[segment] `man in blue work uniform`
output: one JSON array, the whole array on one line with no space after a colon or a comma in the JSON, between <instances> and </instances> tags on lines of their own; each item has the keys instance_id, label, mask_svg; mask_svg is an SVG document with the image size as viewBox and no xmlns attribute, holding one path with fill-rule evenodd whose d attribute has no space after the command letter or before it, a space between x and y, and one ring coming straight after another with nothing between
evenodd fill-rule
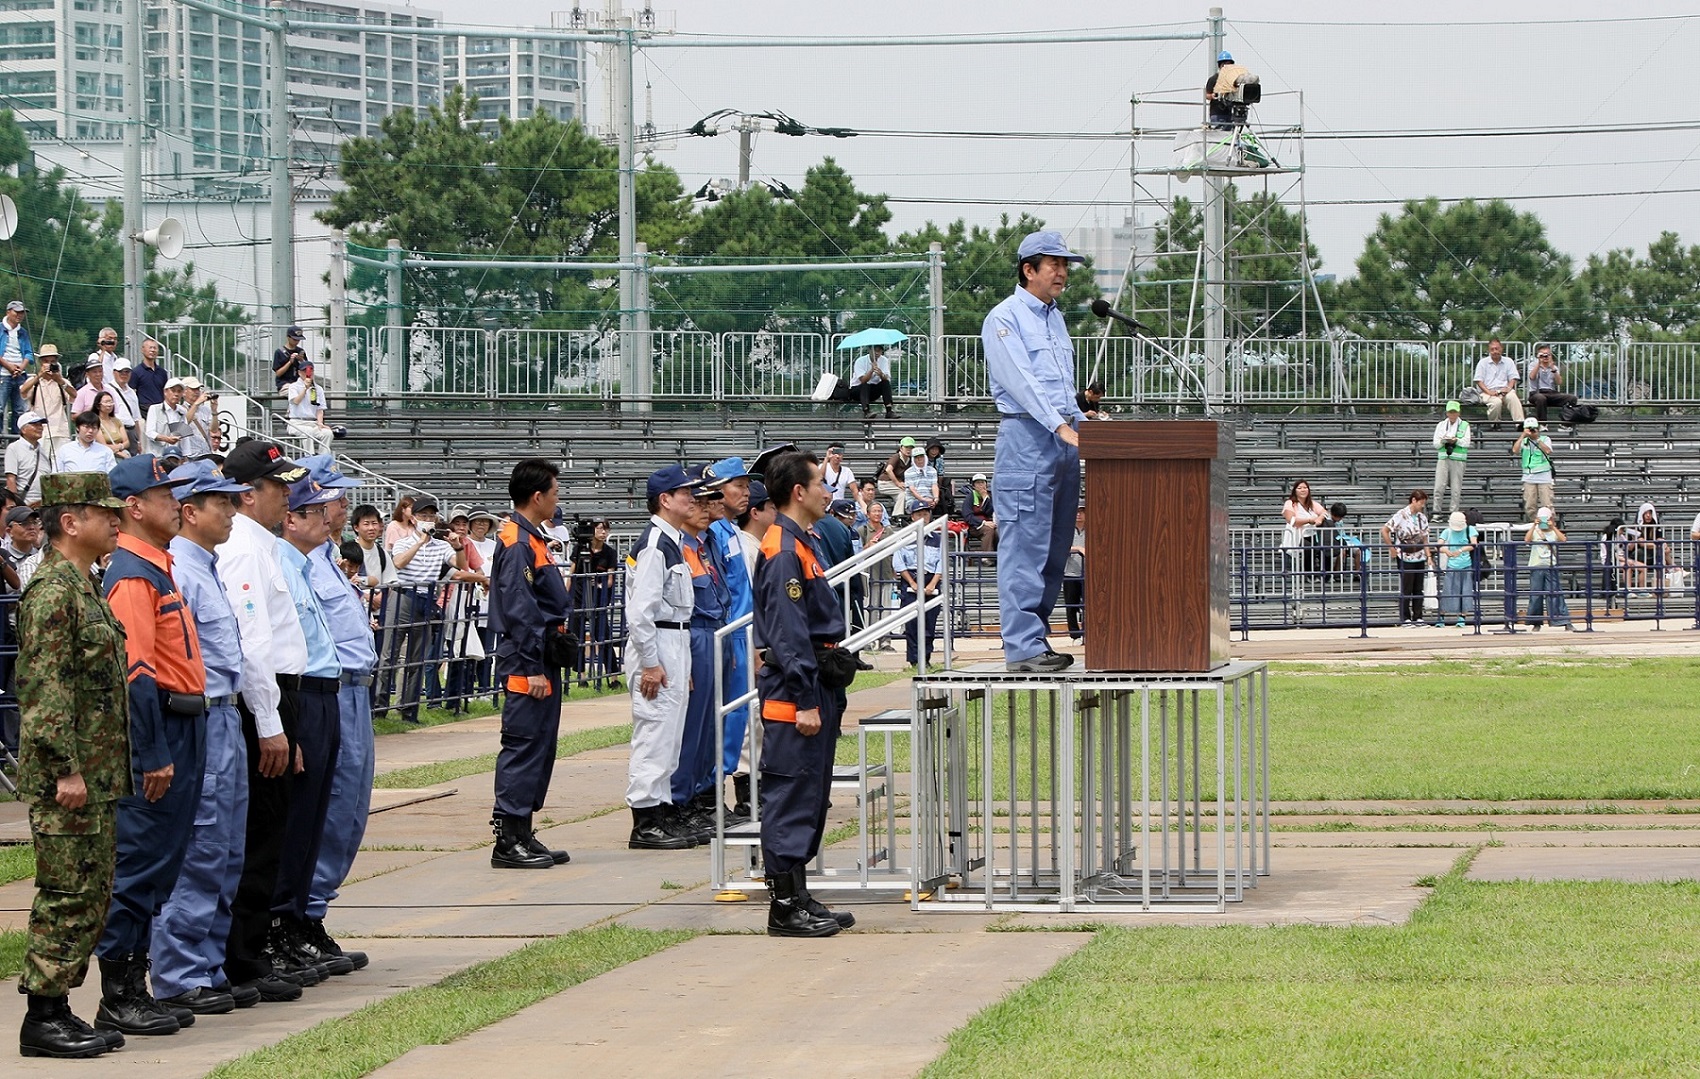
<instances>
[{"instance_id":1,"label":"man in blue work uniform","mask_svg":"<svg viewBox=\"0 0 1700 1079\"><path fill-rule=\"evenodd\" d=\"M172 893L153 923L153 989L163 1003L211 1015L258 1003L261 994L255 986L231 987L223 971L232 904L242 869L248 800L248 763L236 698L243 672L240 634L225 589L217 574L216 546L229 539L234 511L229 495L252 489L221 477L212 460L184 463L172 472L173 494L181 504L181 528L169 544L173 578L193 614L206 674L207 711L205 768L193 833ZM277 985L274 992L299 995L299 987Z\"/></svg>"},{"instance_id":2,"label":"man in blue work uniform","mask_svg":"<svg viewBox=\"0 0 1700 1079\"><path fill-rule=\"evenodd\" d=\"M342 497L341 489L323 487L306 475L290 484L282 532L276 543L278 563L307 646L307 664L295 687L298 695L295 734L296 770L290 776L289 802L276 881L272 895L270 944L274 952L291 953L332 974L349 974L354 968L350 958L321 953L312 942L305 922L324 833L341 741L338 701L342 673L335 639L311 578L309 557L331 537L326 506Z\"/></svg>"},{"instance_id":3,"label":"man in blue work uniform","mask_svg":"<svg viewBox=\"0 0 1700 1079\"><path fill-rule=\"evenodd\" d=\"M567 851L551 851L533 834L533 816L545 803L554 764L561 709L561 670L569 664L563 651L570 604L566 583L552 556L546 527L559 503L558 466L538 457L517 461L508 481L513 511L498 529L490 574L489 627L496 640L494 675L506 691L502 714L501 747L497 759L492 826L498 838L490 856L492 868L544 869L570 860Z\"/></svg>"},{"instance_id":4,"label":"man in blue work uniform","mask_svg":"<svg viewBox=\"0 0 1700 1079\"><path fill-rule=\"evenodd\" d=\"M761 847L770 896L768 935L791 937L827 937L854 923L853 915L832 913L812 899L806 885L807 864L818 853L825 825L834 755L842 717L838 698L847 681L829 685L823 678L821 654L835 650L846 633L841 602L825 579L826 568L809 530L825 514L832 497L815 454L790 452L780 455L764 468L764 480L779 513L763 540L755 576L754 629L763 662L758 674L763 725L760 796Z\"/></svg>"},{"instance_id":5,"label":"man in blue work uniform","mask_svg":"<svg viewBox=\"0 0 1700 1079\"><path fill-rule=\"evenodd\" d=\"M340 543L349 513L347 491L361 484L337 471L332 454L298 459L313 481L340 496L324 504L329 539L308 553L309 579L323 609L335 643L341 674L337 701L339 743L324 830L301 934L305 943L324 956L343 956L353 971L369 964L366 953L345 949L323 928L328 906L351 870L366 829L375 767L375 744L369 698L377 656L368 611L357 590L340 567Z\"/></svg>"},{"instance_id":6,"label":"man in blue work uniform","mask_svg":"<svg viewBox=\"0 0 1700 1079\"><path fill-rule=\"evenodd\" d=\"M723 494L705 466L696 466L686 471L695 484L690 519L682 530L681 555L691 571L693 602L690 624L690 671L688 696L678 762L670 778L672 803L679 808L690 831L704 842L714 831L715 711L718 705L714 664L714 637L725 624L731 598L726 583L726 573L709 528Z\"/></svg>"},{"instance_id":7,"label":"man in blue work uniform","mask_svg":"<svg viewBox=\"0 0 1700 1079\"><path fill-rule=\"evenodd\" d=\"M924 594L923 602L929 601L937 595L942 583L942 543L940 533L927 535L923 547L924 554L918 557L915 545L906 544L892 554L892 570L897 575L899 586L899 606L908 607L915 603L918 594ZM911 666L924 666L930 659L930 653L937 634L940 608L927 610L924 619L924 638L920 633L922 619L908 625L906 661ZM912 522L926 523L931 520L932 506L923 503L915 505L910 516Z\"/></svg>"},{"instance_id":8,"label":"man in blue work uniform","mask_svg":"<svg viewBox=\"0 0 1700 1079\"><path fill-rule=\"evenodd\" d=\"M714 463L708 470L721 491L720 516L709 525L714 548L720 560L730 600L725 619L730 623L750 613L753 602L753 589L745 549L755 543L738 525L738 519L749 510L751 499L751 476L741 457L730 457ZM737 807L750 804L749 777L735 775L747 732L748 705L729 712L724 721L722 752L724 774L733 776L734 808L727 823L739 823L749 816L738 817ZM725 639L723 703L745 693L750 682L748 634L741 630Z\"/></svg>"},{"instance_id":9,"label":"man in blue work uniform","mask_svg":"<svg viewBox=\"0 0 1700 1079\"><path fill-rule=\"evenodd\" d=\"M132 772L142 777L139 790L119 800L116 825L117 851L115 883L106 926L96 949L102 976L102 998L95 1026L128 1034L172 1034L193 1022L193 1014L160 1004L149 991L147 973L154 915L173 890L193 829L205 762L205 673L193 618L171 575L172 559L165 549L180 527L179 507L168 470L156 456L145 454L125 461L109 474L113 495L124 500L118 545L102 581L107 601L125 628ZM234 1007L227 996L218 1010Z\"/></svg>"},{"instance_id":10,"label":"man in blue work uniform","mask_svg":"<svg viewBox=\"0 0 1700 1079\"><path fill-rule=\"evenodd\" d=\"M1085 418L1076 401L1073 348L1066 323L1056 304L1067 283L1070 264L1084 259L1068 250L1059 232L1039 231L1027 235L1018 247L1018 286L1013 295L997 305L984 320L982 334L992 398L1002 417L996 443L998 560L997 579L1004 655L1009 671L1033 673L1061 671L1073 664L1073 657L1051 650L1046 637L1072 538L1080 485L1077 424Z\"/></svg>"}]
</instances>

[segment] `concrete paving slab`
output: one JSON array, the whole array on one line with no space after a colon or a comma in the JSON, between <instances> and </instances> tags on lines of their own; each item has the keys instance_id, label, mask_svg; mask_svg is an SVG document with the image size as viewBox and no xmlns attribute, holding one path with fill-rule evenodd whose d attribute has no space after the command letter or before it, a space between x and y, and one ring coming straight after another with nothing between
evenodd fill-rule
<instances>
[{"instance_id":1,"label":"concrete paving slab","mask_svg":"<svg viewBox=\"0 0 1700 1079\"><path fill-rule=\"evenodd\" d=\"M427 939L417 940L342 940L345 945L369 952L373 960L368 968L306 990L300 1001L284 1004L263 1004L219 1016L198 1017L194 1027L169 1037L130 1037L125 1048L92 1060L73 1062L17 1058L14 1042L1 1048L8 1077L114 1076L177 1079L202 1076L219 1063L277 1042L290 1035L410 988L433 983L456 971L522 947L528 939ZM15 978L0 986L0 1029L9 1039L22 1021L26 998L15 992ZM99 999L98 974L92 974L88 982L72 994L72 1007L85 1019L92 1021Z\"/></svg>"},{"instance_id":2,"label":"concrete paving slab","mask_svg":"<svg viewBox=\"0 0 1700 1079\"><path fill-rule=\"evenodd\" d=\"M1700 850L1647 849L1596 847L1585 849L1569 847L1545 848L1486 848L1477 855L1467 876L1469 880L1502 882L1519 880L1540 881L1570 880L1591 881L1619 881L1637 883L1700 880Z\"/></svg>"},{"instance_id":3,"label":"concrete paving slab","mask_svg":"<svg viewBox=\"0 0 1700 1079\"><path fill-rule=\"evenodd\" d=\"M1322 847L1377 847L1474 846L1492 842L1514 848L1564 847L1569 848L1638 848L1668 851L1671 858L1686 857L1682 852L1700 850L1700 831L1692 829L1661 829L1632 826L1624 830L1539 830L1521 831L1486 829L1355 832L1273 833L1275 848Z\"/></svg>"},{"instance_id":4,"label":"concrete paving slab","mask_svg":"<svg viewBox=\"0 0 1700 1079\"><path fill-rule=\"evenodd\" d=\"M701 937L579 985L453 1044L418 1048L372 1075L386 1079L439 1079L444 1075L500 1074L506 1079L557 1079L567 1059L574 1073L607 1079L683 1075L701 1078L776 1075L877 1079L911 1076L941 1051L945 1037L977 1011L1045 971L1088 941L1088 934L992 934L903 937L850 933L819 941L734 937ZM788 1046L774 1036L774 1012L793 1005L823 1019ZM783 985L783 998L752 1007L752 987Z\"/></svg>"}]
</instances>

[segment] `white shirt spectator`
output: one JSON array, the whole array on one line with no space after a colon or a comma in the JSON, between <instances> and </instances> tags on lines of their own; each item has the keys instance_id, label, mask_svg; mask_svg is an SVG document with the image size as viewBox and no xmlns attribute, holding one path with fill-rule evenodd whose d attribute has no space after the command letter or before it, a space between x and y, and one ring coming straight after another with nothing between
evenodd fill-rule
<instances>
[{"instance_id":1,"label":"white shirt spectator","mask_svg":"<svg viewBox=\"0 0 1700 1079\"><path fill-rule=\"evenodd\" d=\"M890 379L889 359L884 353L876 361L870 352L859 357L854 364L851 376L851 386L855 385L861 381L864 375L872 374L867 380L870 385L877 385Z\"/></svg>"},{"instance_id":2,"label":"white shirt spectator","mask_svg":"<svg viewBox=\"0 0 1700 1079\"><path fill-rule=\"evenodd\" d=\"M57 473L82 472L110 472L116 464L116 459L111 449L97 441L86 446L79 439L60 445L53 470Z\"/></svg>"},{"instance_id":3,"label":"white shirt spectator","mask_svg":"<svg viewBox=\"0 0 1700 1079\"><path fill-rule=\"evenodd\" d=\"M212 411L210 400L202 398L191 415L185 408L185 421L188 425L188 432L179 444L178 451L182 457L189 458L203 456L211 452L213 448L210 439L210 434L216 421Z\"/></svg>"},{"instance_id":4,"label":"white shirt spectator","mask_svg":"<svg viewBox=\"0 0 1700 1079\"><path fill-rule=\"evenodd\" d=\"M8 446L4 458L5 475L14 478L15 488L26 503L39 503L41 495L40 486L41 478L56 471L54 459L44 438L32 444L21 436Z\"/></svg>"},{"instance_id":5,"label":"white shirt spectator","mask_svg":"<svg viewBox=\"0 0 1700 1079\"><path fill-rule=\"evenodd\" d=\"M917 454L909 468L905 471L904 480L909 506L913 507L918 502L925 502L931 505L938 501L938 492L939 477L938 472L923 454Z\"/></svg>"},{"instance_id":6,"label":"white shirt spectator","mask_svg":"<svg viewBox=\"0 0 1700 1079\"><path fill-rule=\"evenodd\" d=\"M108 382L108 389L112 396L114 404L114 414L124 427L134 427L144 419L134 387L122 384L117 378Z\"/></svg>"},{"instance_id":7,"label":"white shirt spectator","mask_svg":"<svg viewBox=\"0 0 1700 1079\"><path fill-rule=\"evenodd\" d=\"M181 441L188 429L186 413L181 405L171 405L163 402L148 409L145 430L145 452L163 456L183 456L183 451L179 448ZM172 441L162 441L160 436L169 436Z\"/></svg>"},{"instance_id":8,"label":"white shirt spectator","mask_svg":"<svg viewBox=\"0 0 1700 1079\"><path fill-rule=\"evenodd\" d=\"M421 544L426 544L407 564L396 568L396 582L403 585L435 584L446 576L445 568L455 557L454 549L445 541L432 537L428 538L415 533L400 540L391 549L392 565L395 558L405 554Z\"/></svg>"},{"instance_id":9,"label":"white shirt spectator","mask_svg":"<svg viewBox=\"0 0 1700 1079\"><path fill-rule=\"evenodd\" d=\"M842 462L836 470L830 463L824 466L823 476L828 486L832 488L834 498L854 499L856 490L856 476L849 465Z\"/></svg>"},{"instance_id":10,"label":"white shirt spectator","mask_svg":"<svg viewBox=\"0 0 1700 1079\"><path fill-rule=\"evenodd\" d=\"M1485 357L1478 362L1474 374L1474 381L1480 382L1487 390L1497 393L1510 389L1518 379L1518 370L1514 361L1502 355L1497 363L1490 357Z\"/></svg>"}]
</instances>

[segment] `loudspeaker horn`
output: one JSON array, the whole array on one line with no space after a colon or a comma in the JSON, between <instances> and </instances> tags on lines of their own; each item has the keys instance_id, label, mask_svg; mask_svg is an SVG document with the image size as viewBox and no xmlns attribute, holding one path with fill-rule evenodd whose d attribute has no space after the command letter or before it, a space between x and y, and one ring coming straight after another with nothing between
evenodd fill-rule
<instances>
[{"instance_id":1,"label":"loudspeaker horn","mask_svg":"<svg viewBox=\"0 0 1700 1079\"><path fill-rule=\"evenodd\" d=\"M9 195L0 194L0 242L10 240L15 233L19 222L18 212L15 204Z\"/></svg>"},{"instance_id":2,"label":"loudspeaker horn","mask_svg":"<svg viewBox=\"0 0 1700 1079\"><path fill-rule=\"evenodd\" d=\"M182 252L186 237L186 231L182 222L176 218L166 217L157 226L141 233L139 238L144 244L155 247L161 256L168 259L175 259Z\"/></svg>"}]
</instances>

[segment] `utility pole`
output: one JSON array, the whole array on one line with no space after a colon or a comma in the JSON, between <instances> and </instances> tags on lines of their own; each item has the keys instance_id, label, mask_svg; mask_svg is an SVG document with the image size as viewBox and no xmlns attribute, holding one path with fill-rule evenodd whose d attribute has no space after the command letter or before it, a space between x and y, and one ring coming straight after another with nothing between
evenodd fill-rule
<instances>
[{"instance_id":1,"label":"utility pole","mask_svg":"<svg viewBox=\"0 0 1700 1079\"><path fill-rule=\"evenodd\" d=\"M742 191L749 187L753 152L753 136L760 122L749 116L742 116L738 125L739 139L739 166L737 190Z\"/></svg>"},{"instance_id":2,"label":"utility pole","mask_svg":"<svg viewBox=\"0 0 1700 1079\"><path fill-rule=\"evenodd\" d=\"M145 19L142 2L135 0L125 10L124 42L126 121L124 130L123 231L124 285L124 316L128 345L127 356L141 358L141 342L145 339L144 245L140 237L143 229L143 166L142 137L145 118L145 98L143 85L145 57Z\"/></svg>"},{"instance_id":3,"label":"utility pole","mask_svg":"<svg viewBox=\"0 0 1700 1079\"><path fill-rule=\"evenodd\" d=\"M1226 362L1226 301L1225 290L1227 267L1225 246L1226 224L1226 180L1222 175L1212 173L1206 160L1202 178L1205 190L1204 220L1205 270L1204 295L1204 340L1206 361L1205 382L1208 410L1218 409L1224 398ZM1212 6L1207 20L1210 70L1215 70L1216 59L1225 45L1223 9Z\"/></svg>"},{"instance_id":4,"label":"utility pole","mask_svg":"<svg viewBox=\"0 0 1700 1079\"><path fill-rule=\"evenodd\" d=\"M948 395L946 368L942 340L944 332L943 244L937 241L930 243L928 253L929 328L928 333L929 354L928 373L930 401L936 406L942 406Z\"/></svg>"},{"instance_id":5,"label":"utility pole","mask_svg":"<svg viewBox=\"0 0 1700 1079\"><path fill-rule=\"evenodd\" d=\"M618 20L619 39L613 50L615 61L613 69L618 147L618 171L619 258L622 264L632 265L636 251L635 170L635 131L632 74L635 31L632 17L622 14ZM651 407L649 396L651 361L636 332L636 279L634 271L628 268L619 270L621 353L627 357L625 384L630 391L622 395L625 409L631 411L648 411Z\"/></svg>"},{"instance_id":6,"label":"utility pole","mask_svg":"<svg viewBox=\"0 0 1700 1079\"><path fill-rule=\"evenodd\" d=\"M286 9L282 0L270 0L272 62L269 71L271 98L271 184L272 312L274 348L283 348L285 331L294 321L293 195L289 169L290 139L288 98ZM131 0L133 6L140 8L139 0Z\"/></svg>"}]
</instances>

